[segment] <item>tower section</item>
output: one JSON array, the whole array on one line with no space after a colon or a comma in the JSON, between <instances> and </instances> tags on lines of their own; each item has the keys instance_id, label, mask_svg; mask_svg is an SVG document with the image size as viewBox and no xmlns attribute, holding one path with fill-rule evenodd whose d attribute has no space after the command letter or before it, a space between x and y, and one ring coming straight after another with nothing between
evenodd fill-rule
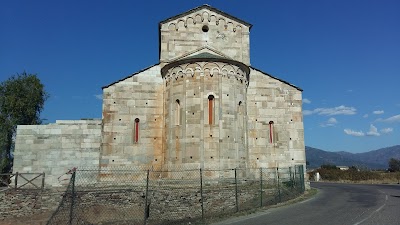
<instances>
[{"instance_id":1,"label":"tower section","mask_svg":"<svg viewBox=\"0 0 400 225\"><path fill-rule=\"evenodd\" d=\"M163 67L161 71L165 86L164 96L165 132L166 144L164 161L168 165L183 165L187 168L191 166L205 168L224 168L245 167L248 159L246 119L246 94L249 81L249 69L244 63L216 56L209 53L201 53L191 57L170 63Z\"/></svg>"},{"instance_id":2,"label":"tower section","mask_svg":"<svg viewBox=\"0 0 400 225\"><path fill-rule=\"evenodd\" d=\"M159 27L159 36L160 44L159 49L160 63L170 63L195 54L201 49L206 48L221 56L226 56L231 59L250 65L250 40L249 36L252 25L242 20L221 11L208 5L203 5L160 22Z\"/></svg>"}]
</instances>

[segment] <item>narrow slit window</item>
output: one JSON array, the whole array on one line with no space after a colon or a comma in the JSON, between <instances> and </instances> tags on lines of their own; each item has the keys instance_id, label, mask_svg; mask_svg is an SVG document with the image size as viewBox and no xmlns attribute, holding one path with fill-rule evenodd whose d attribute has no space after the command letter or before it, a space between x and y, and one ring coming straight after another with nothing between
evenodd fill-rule
<instances>
[{"instance_id":1,"label":"narrow slit window","mask_svg":"<svg viewBox=\"0 0 400 225\"><path fill-rule=\"evenodd\" d=\"M209 125L212 125L214 122L214 97L213 95L209 95L208 98L208 121Z\"/></svg>"},{"instance_id":2,"label":"narrow slit window","mask_svg":"<svg viewBox=\"0 0 400 225\"><path fill-rule=\"evenodd\" d=\"M237 119L239 125L242 126L243 126L243 106L242 101L239 101L237 109L238 119L238 121Z\"/></svg>"},{"instance_id":3,"label":"narrow slit window","mask_svg":"<svg viewBox=\"0 0 400 225\"><path fill-rule=\"evenodd\" d=\"M180 100L178 99L176 99L175 108L175 125L180 125Z\"/></svg>"},{"instance_id":4,"label":"narrow slit window","mask_svg":"<svg viewBox=\"0 0 400 225\"><path fill-rule=\"evenodd\" d=\"M139 139L139 122L140 122L139 118L137 118L135 119L134 130L134 142L137 143L138 143Z\"/></svg>"},{"instance_id":5,"label":"narrow slit window","mask_svg":"<svg viewBox=\"0 0 400 225\"><path fill-rule=\"evenodd\" d=\"M274 143L274 123L275 122L271 121L269 123L269 139L271 144Z\"/></svg>"}]
</instances>

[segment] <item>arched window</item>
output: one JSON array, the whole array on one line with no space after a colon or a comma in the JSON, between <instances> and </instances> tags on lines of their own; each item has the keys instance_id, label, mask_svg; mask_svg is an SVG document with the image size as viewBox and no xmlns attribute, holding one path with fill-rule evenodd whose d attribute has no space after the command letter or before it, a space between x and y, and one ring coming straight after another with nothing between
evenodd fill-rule
<instances>
[{"instance_id":1,"label":"arched window","mask_svg":"<svg viewBox=\"0 0 400 225\"><path fill-rule=\"evenodd\" d=\"M271 121L269 123L269 135L270 143L273 143L274 141L274 134L273 136L274 132L274 123L275 122Z\"/></svg>"},{"instance_id":2,"label":"arched window","mask_svg":"<svg viewBox=\"0 0 400 225\"><path fill-rule=\"evenodd\" d=\"M242 101L239 101L237 108L237 116L238 120L237 121L240 126L243 126L243 106Z\"/></svg>"},{"instance_id":3,"label":"arched window","mask_svg":"<svg viewBox=\"0 0 400 225\"><path fill-rule=\"evenodd\" d=\"M209 95L208 98L208 119L209 125L212 125L214 122L214 97L213 95Z\"/></svg>"},{"instance_id":4,"label":"arched window","mask_svg":"<svg viewBox=\"0 0 400 225\"><path fill-rule=\"evenodd\" d=\"M238 105L237 110L238 115L242 115L243 113L243 106L242 101L239 101Z\"/></svg>"},{"instance_id":5,"label":"arched window","mask_svg":"<svg viewBox=\"0 0 400 225\"><path fill-rule=\"evenodd\" d=\"M176 99L175 108L175 125L180 125L180 103L179 99Z\"/></svg>"},{"instance_id":6,"label":"arched window","mask_svg":"<svg viewBox=\"0 0 400 225\"><path fill-rule=\"evenodd\" d=\"M137 143L138 143L139 139L139 122L140 122L139 118L137 118L133 121L135 121L134 130L134 142Z\"/></svg>"}]
</instances>

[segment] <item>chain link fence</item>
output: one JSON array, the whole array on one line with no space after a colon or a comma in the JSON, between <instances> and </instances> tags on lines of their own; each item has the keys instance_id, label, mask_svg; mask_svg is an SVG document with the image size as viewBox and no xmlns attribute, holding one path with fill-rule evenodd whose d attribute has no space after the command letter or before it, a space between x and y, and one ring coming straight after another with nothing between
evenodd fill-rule
<instances>
[{"instance_id":1,"label":"chain link fence","mask_svg":"<svg viewBox=\"0 0 400 225\"><path fill-rule=\"evenodd\" d=\"M115 224L119 225L130 224L153 224L204 224L214 219L238 212L275 204L292 199L300 195L305 191L304 180L304 170L302 165L288 168L239 168L222 170L193 168L150 168L140 167L134 168L92 169L80 169L73 172L70 182L59 206L50 219L47 225L76 224L84 225L99 224Z\"/></svg>"}]
</instances>

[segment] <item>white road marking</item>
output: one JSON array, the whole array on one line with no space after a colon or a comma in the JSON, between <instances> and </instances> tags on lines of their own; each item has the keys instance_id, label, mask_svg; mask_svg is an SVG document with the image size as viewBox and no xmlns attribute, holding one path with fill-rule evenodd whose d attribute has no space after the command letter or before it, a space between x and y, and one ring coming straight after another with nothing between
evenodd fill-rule
<instances>
[{"instance_id":1,"label":"white road marking","mask_svg":"<svg viewBox=\"0 0 400 225\"><path fill-rule=\"evenodd\" d=\"M386 205L386 203L388 199L388 195L386 195L385 198L385 203L380 207L376 210L371 213L368 217L354 224L354 225L358 225L364 222L369 219L376 213L383 209Z\"/></svg>"}]
</instances>

